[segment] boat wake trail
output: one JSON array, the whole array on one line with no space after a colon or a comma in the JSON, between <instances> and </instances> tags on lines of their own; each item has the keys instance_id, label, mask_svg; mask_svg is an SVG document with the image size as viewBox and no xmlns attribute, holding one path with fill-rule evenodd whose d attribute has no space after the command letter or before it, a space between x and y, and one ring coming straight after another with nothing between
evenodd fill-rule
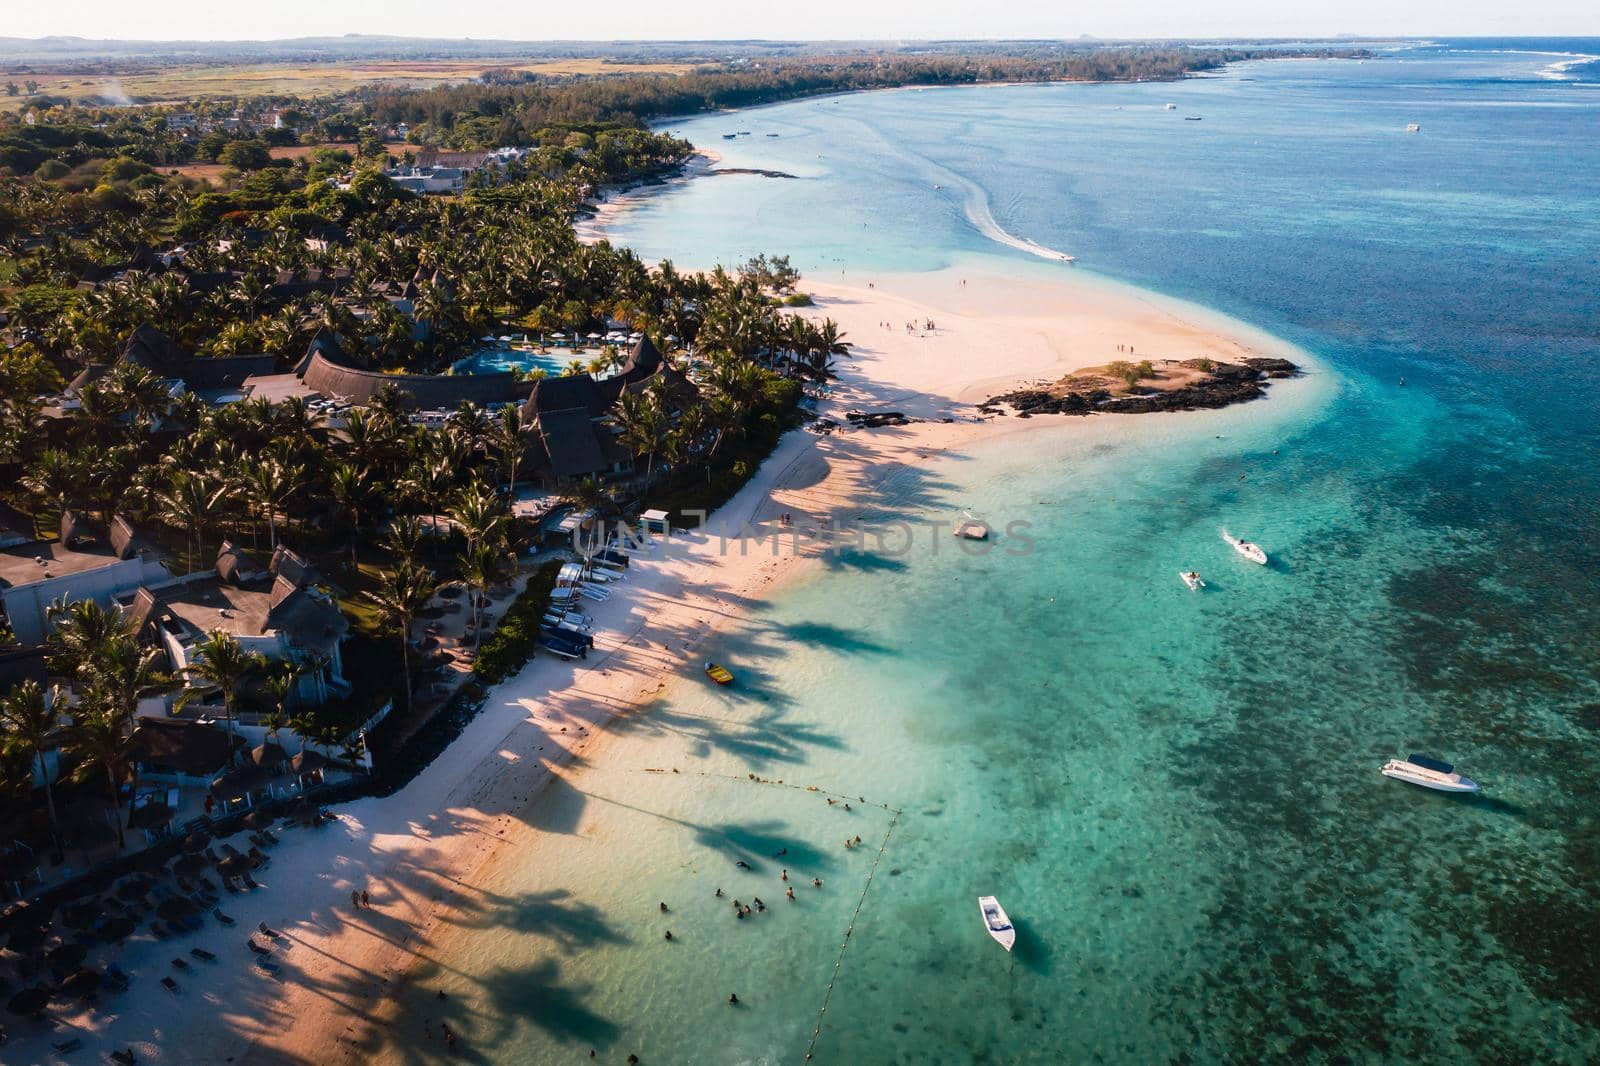
<instances>
[{"instance_id":1,"label":"boat wake trail","mask_svg":"<svg viewBox=\"0 0 1600 1066\"><path fill-rule=\"evenodd\" d=\"M1063 262L1072 262L1074 257L1012 233L1003 228L993 216L988 193L978 184L926 159L926 165L948 173L951 181L963 190L963 211L966 218L979 232L992 241L1042 258Z\"/></svg>"},{"instance_id":2,"label":"boat wake trail","mask_svg":"<svg viewBox=\"0 0 1600 1066\"><path fill-rule=\"evenodd\" d=\"M1074 256L1007 231L994 217L988 192L976 182L897 142L891 140L869 124L859 119L846 119L872 135L886 151L898 156L935 179L935 187L949 187L960 191L963 214L974 229L993 242L1032 255L1057 262L1070 263L1076 260Z\"/></svg>"}]
</instances>

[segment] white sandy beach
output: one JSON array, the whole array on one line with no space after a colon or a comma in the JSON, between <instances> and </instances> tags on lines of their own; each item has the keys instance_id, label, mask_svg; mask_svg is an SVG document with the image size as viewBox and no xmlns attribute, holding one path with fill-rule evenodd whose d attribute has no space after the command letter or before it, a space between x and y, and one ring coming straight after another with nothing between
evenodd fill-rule
<instances>
[{"instance_id":1,"label":"white sandy beach","mask_svg":"<svg viewBox=\"0 0 1600 1066\"><path fill-rule=\"evenodd\" d=\"M436 761L395 796L346 804L328 829L285 831L257 891L223 902L237 927L209 926L179 942L131 940L113 955L135 978L132 990L105 998L92 1014L53 1007L51 1028L14 1020L4 1062L101 1061L110 1050L131 1047L141 1062L319 1063L369 1060L382 1050L397 1007L392 996L414 958L432 953L440 923L470 900L496 861L535 850L556 865L577 838L543 831L529 814L552 777L575 780L607 758L607 724L619 716L649 715L651 702L672 683L700 684L698 649L717 631L739 626L747 603L808 566L807 554L723 553L716 538L697 533L640 555L614 598L595 607L596 651L581 665L541 657L491 692L486 708ZM838 320L854 348L820 413L833 418L852 408L891 408L928 421L901 428L791 433L746 488L712 519L728 531L791 514L797 527L859 507L898 468L1002 432L1067 432L1090 424L1136 433L1149 420L1189 415L1016 419L979 417L972 404L1022 382L1059 378L1070 370L1119 358L1118 345L1132 345L1138 358L1238 358L1248 355L1301 355L1242 328L1226 332L1182 307L1065 276L1060 283L967 278L948 271L933 275L876 279L870 289L806 281L817 314ZM282 970L275 978L256 971L243 940L263 920L284 936L273 949ZM176 976L182 990L175 996L160 986L170 958L195 946L211 949L219 962ZM50 1045L75 1036L85 1045L69 1059L53 1055ZM371 909L352 909L351 890L370 892ZM931 319L936 330L904 329Z\"/></svg>"}]
</instances>

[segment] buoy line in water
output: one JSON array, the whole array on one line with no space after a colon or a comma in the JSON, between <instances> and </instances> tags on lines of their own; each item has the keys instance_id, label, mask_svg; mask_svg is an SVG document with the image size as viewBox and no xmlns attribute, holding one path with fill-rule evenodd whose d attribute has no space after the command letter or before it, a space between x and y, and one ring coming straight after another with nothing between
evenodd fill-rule
<instances>
[{"instance_id":1,"label":"buoy line in water","mask_svg":"<svg viewBox=\"0 0 1600 1066\"><path fill-rule=\"evenodd\" d=\"M823 1022L850 940L879 865L902 811L897 809L893 814L868 875L846 931L832 976L829 981L814 1030L805 1055L805 1060L810 1061L819 1038Z\"/></svg>"},{"instance_id":2,"label":"buoy line in water","mask_svg":"<svg viewBox=\"0 0 1600 1066\"><path fill-rule=\"evenodd\" d=\"M828 798L850 801L851 797L846 794L832 791L812 785L804 785L789 783L781 779L766 778L753 773L741 776L700 771L691 771L691 775L711 779L717 779L734 782L748 782L782 787L793 790L815 794ZM856 795L853 802L875 806L898 816L903 810L880 801L867 801L862 795ZM636 772L654 774L681 774L676 768L646 767Z\"/></svg>"},{"instance_id":3,"label":"buoy line in water","mask_svg":"<svg viewBox=\"0 0 1600 1066\"><path fill-rule=\"evenodd\" d=\"M866 800L864 796L856 795L855 802L879 807L892 815L871 866L845 932L843 940L818 1013L818 1019L808 1044L805 1059L810 1062L820 1037L822 1026L852 936L892 834L903 812L903 808L893 807L886 803ZM831 800L848 800L849 796L812 785L792 784L781 779L765 778L751 772L742 777L703 771L691 771L696 776L733 782L745 781L820 795ZM638 772L657 774L680 774L676 768L647 767Z\"/></svg>"}]
</instances>

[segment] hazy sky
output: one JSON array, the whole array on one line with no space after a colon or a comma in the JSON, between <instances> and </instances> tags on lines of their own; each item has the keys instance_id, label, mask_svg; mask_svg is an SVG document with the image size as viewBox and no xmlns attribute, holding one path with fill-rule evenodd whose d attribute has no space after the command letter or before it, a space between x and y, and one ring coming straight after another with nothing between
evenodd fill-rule
<instances>
[{"instance_id":1,"label":"hazy sky","mask_svg":"<svg viewBox=\"0 0 1600 1066\"><path fill-rule=\"evenodd\" d=\"M593 3L552 0L72 0L64 4L5 0L0 36L64 35L145 39L256 39L360 33L408 36L525 39L911 39L937 37L1099 37L1305 36L1350 33L1373 35L1600 35L1600 0L1102 0L1093 4L1060 0L808 0L785 4L747 0L603 0Z\"/></svg>"}]
</instances>

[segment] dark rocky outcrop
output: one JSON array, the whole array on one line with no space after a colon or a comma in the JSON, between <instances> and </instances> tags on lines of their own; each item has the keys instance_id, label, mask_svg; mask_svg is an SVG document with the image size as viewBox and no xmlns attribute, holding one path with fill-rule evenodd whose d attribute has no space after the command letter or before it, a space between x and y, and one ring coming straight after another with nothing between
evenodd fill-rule
<instances>
[{"instance_id":1,"label":"dark rocky outcrop","mask_svg":"<svg viewBox=\"0 0 1600 1066\"><path fill-rule=\"evenodd\" d=\"M989 413L999 413L995 405L1004 404L1014 408L1019 418L1045 414L1087 415L1098 412L1139 413L1220 408L1265 396L1264 381L1274 378L1288 378L1298 374L1298 367L1288 360L1272 358L1247 359L1244 364L1211 363L1208 378L1175 389L1162 390L1146 386L1134 386L1126 394L1116 395L1104 387L1062 392L1059 387L1030 387L993 397L979 408Z\"/></svg>"},{"instance_id":2,"label":"dark rocky outcrop","mask_svg":"<svg viewBox=\"0 0 1600 1066\"><path fill-rule=\"evenodd\" d=\"M758 168L743 168L731 167L711 170L706 172L709 176L734 175L749 175L780 179L797 180L797 176L789 173L775 170Z\"/></svg>"}]
</instances>

